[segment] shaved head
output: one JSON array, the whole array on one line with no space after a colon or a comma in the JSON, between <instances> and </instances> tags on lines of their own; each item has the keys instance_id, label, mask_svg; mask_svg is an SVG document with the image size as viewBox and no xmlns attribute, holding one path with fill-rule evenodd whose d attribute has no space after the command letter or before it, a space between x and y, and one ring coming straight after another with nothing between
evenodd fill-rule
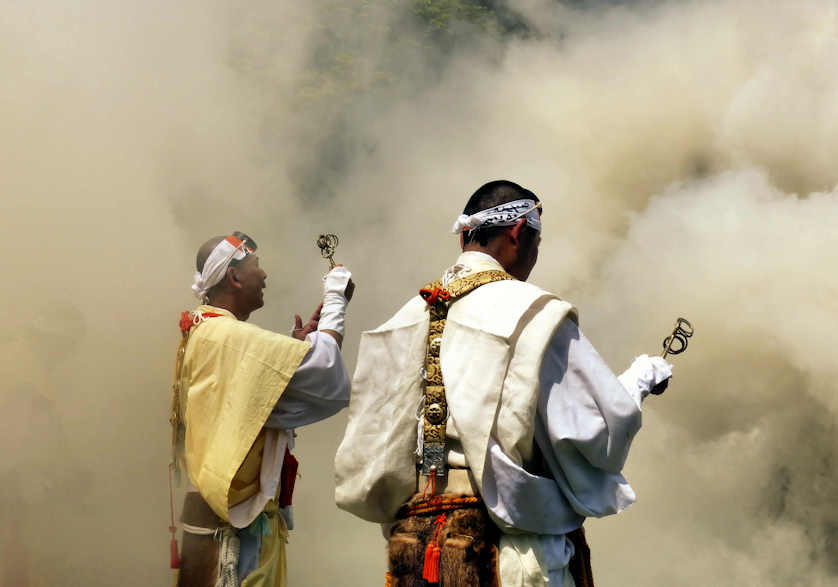
<instances>
[{"instance_id":1,"label":"shaved head","mask_svg":"<svg viewBox=\"0 0 838 587\"><path fill-rule=\"evenodd\" d=\"M530 190L523 187L516 183L506 180L497 180L486 183L475 191L468 201L462 214L471 215L492 207L522 199L529 199L539 203L539 198ZM463 245L472 242L476 242L485 247L488 242L503 232L507 227L500 227L492 226L463 232ZM528 232L536 232L531 227L527 226Z\"/></svg>"},{"instance_id":2,"label":"shaved head","mask_svg":"<svg viewBox=\"0 0 838 587\"><path fill-rule=\"evenodd\" d=\"M248 252L241 259L227 258L225 275L204 293L203 302L231 310L240 320L246 320L252 311L261 307L264 304L262 290L266 287L265 282L267 275L259 266L258 258L254 253L257 247L255 241L244 233L235 230L231 235L245 243ZM226 236L215 236L203 243L198 250L196 257L196 269L199 274L203 272L208 260L218 246L229 237Z\"/></svg>"},{"instance_id":3,"label":"shaved head","mask_svg":"<svg viewBox=\"0 0 838 587\"><path fill-rule=\"evenodd\" d=\"M488 254L496 259L508 273L523 281L527 280L538 258L538 251L541 239L540 232L528 224L527 219L520 219L515 226L494 226L480 227L460 233L462 247L464 251L478 251ZM520 200L531 200L538 203L540 199L531 191L509 180L496 180L483 185L471 196L463 211L464 215L471 215L496 206Z\"/></svg>"}]
</instances>

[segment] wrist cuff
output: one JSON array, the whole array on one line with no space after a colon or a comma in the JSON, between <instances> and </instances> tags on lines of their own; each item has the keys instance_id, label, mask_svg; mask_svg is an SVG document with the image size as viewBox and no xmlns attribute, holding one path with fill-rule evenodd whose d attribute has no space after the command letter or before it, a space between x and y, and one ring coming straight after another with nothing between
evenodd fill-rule
<instances>
[{"instance_id":1,"label":"wrist cuff","mask_svg":"<svg viewBox=\"0 0 838 587\"><path fill-rule=\"evenodd\" d=\"M626 371L618 377L621 383L632 396L639 407L642 401L655 386L672 376L672 365L659 356L650 357L644 354L637 357Z\"/></svg>"}]
</instances>

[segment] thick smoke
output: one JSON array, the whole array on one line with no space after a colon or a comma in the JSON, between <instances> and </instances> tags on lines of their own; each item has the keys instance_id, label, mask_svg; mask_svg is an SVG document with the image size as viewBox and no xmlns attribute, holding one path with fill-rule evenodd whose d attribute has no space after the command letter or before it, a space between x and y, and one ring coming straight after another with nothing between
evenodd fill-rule
<instances>
[{"instance_id":1,"label":"thick smoke","mask_svg":"<svg viewBox=\"0 0 838 587\"><path fill-rule=\"evenodd\" d=\"M532 281L576 303L584 331L617 372L640 352L655 352L679 314L697 327L688 353L675 359L675 380L667 393L644 404L644 426L626 470L640 501L623 515L588 524L598 585L831 585L838 579L838 454L832 317L838 314L837 225L838 13L826 0L605 3L558 3L547 0L418 2L335 0L296 2L71 3L35 2L5 5L0 23L2 200L9 250L2 263L5 335L0 356L5 383L0 400L0 520L0 585L168 585L168 403L178 313L192 304L188 289L196 247L207 237L240 228L255 236L269 277L266 306L253 321L280 331L316 305L323 265L312 240L325 229L341 235L337 258L352 269L359 287L349 315L346 358L353 368L359 331L375 326L452 261L458 249L448 229L470 192L486 180L506 177L534 189L545 202L543 243ZM298 527L289 546L292 585L377 584L383 581L384 549L378 530L333 508L331 461L346 420L341 416L299 431Z\"/></svg>"}]
</instances>

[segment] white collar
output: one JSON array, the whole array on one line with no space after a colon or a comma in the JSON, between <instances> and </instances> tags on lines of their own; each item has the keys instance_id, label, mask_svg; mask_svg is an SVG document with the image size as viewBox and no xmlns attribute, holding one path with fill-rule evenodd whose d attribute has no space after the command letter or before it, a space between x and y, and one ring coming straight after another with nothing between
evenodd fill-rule
<instances>
[{"instance_id":1,"label":"white collar","mask_svg":"<svg viewBox=\"0 0 838 587\"><path fill-rule=\"evenodd\" d=\"M504 270L503 266L491 255L477 251L464 251L458 257L456 263L445 271L442 277L442 282L444 288L451 282L473 273L494 270Z\"/></svg>"}]
</instances>

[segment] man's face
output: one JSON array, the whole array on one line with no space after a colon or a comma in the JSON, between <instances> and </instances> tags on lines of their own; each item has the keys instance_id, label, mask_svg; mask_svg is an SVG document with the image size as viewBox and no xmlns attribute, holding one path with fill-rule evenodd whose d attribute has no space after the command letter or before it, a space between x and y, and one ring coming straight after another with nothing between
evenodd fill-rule
<instances>
[{"instance_id":1,"label":"man's face","mask_svg":"<svg viewBox=\"0 0 838 587\"><path fill-rule=\"evenodd\" d=\"M528 230L526 235L522 238L522 245L519 251L519 260L518 265L524 281L528 278L537 261L541 238L540 233Z\"/></svg>"},{"instance_id":2,"label":"man's face","mask_svg":"<svg viewBox=\"0 0 838 587\"><path fill-rule=\"evenodd\" d=\"M260 308L264 305L263 290L266 286L267 273L259 266L259 257L251 253L234 268L236 277L241 286L237 294L250 311Z\"/></svg>"}]
</instances>

